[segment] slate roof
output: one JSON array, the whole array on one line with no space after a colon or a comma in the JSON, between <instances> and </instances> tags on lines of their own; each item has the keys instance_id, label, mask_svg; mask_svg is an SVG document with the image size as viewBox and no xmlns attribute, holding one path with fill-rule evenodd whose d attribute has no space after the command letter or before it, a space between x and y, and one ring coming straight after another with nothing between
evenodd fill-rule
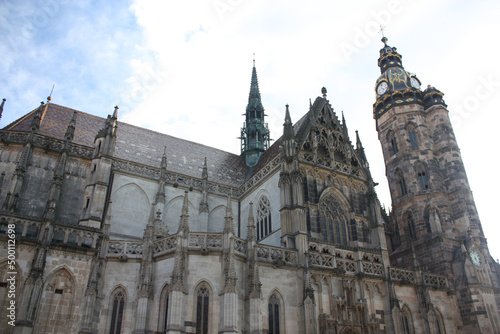
<instances>
[{"instance_id":1,"label":"slate roof","mask_svg":"<svg viewBox=\"0 0 500 334\"><path fill-rule=\"evenodd\" d=\"M209 180L232 186L240 186L245 182L249 168L246 165L243 157L211 147L124 123L118 121L117 130L117 137L114 156L117 158L152 166L156 167L160 166L164 146L167 147L168 170L199 178L201 175L204 158L207 157ZM100 117L55 104L51 103L42 117L39 133L45 135L63 140L65 132L74 112L77 111L75 134L73 142L87 146L93 147L95 137L99 130L105 126L105 118ZM30 131L30 125L36 109L7 126L3 130L22 131Z\"/></svg>"}]
</instances>

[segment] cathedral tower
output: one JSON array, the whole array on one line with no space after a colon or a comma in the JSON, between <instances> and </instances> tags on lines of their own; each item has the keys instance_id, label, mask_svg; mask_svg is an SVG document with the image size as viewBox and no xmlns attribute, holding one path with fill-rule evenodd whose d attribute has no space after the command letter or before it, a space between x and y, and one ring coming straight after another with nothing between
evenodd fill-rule
<instances>
[{"instance_id":1,"label":"cathedral tower","mask_svg":"<svg viewBox=\"0 0 500 334\"><path fill-rule=\"evenodd\" d=\"M245 122L241 130L241 153L244 157L246 163L250 168L256 165L263 151L265 151L269 146L270 140L268 127L264 119L265 116L258 85L257 75L254 61L249 98L245 114Z\"/></svg>"},{"instance_id":2,"label":"cathedral tower","mask_svg":"<svg viewBox=\"0 0 500 334\"><path fill-rule=\"evenodd\" d=\"M455 290L465 332L490 333L492 317L498 317L498 311L489 316L484 310L491 306L496 310L497 306L493 291L498 284L495 272L496 265L489 253L465 170L443 97L443 93L430 85L422 92L418 77L404 70L401 56L395 48L387 45L387 38L383 37L384 46L380 51L378 62L381 72L375 87L377 101L374 105L374 117L383 152L392 201L392 226L394 233L392 244L391 265L416 270L430 271L448 277L450 286Z\"/></svg>"}]
</instances>

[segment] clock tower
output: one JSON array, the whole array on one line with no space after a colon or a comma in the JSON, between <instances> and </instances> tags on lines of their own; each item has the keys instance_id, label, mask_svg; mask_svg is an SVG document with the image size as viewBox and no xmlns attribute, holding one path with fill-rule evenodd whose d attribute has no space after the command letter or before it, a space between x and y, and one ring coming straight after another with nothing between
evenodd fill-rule
<instances>
[{"instance_id":1,"label":"clock tower","mask_svg":"<svg viewBox=\"0 0 500 334\"><path fill-rule=\"evenodd\" d=\"M395 48L388 45L385 36L378 63L381 73L375 84L376 99L373 110L376 127L382 147L392 202L391 223L393 234L391 241L391 266L414 270L428 271L447 276L451 291L456 297L462 324L457 330L466 333L495 333L499 330L498 326L500 302L498 267L490 255L461 157L442 92L429 85L424 91L417 76L405 70L402 64L402 57Z\"/></svg>"}]
</instances>

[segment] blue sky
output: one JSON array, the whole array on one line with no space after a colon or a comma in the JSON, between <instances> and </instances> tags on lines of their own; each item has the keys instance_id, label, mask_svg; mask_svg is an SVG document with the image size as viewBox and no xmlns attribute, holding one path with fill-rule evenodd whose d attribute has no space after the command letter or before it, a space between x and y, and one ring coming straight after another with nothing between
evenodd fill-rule
<instances>
[{"instance_id":1,"label":"blue sky","mask_svg":"<svg viewBox=\"0 0 500 334\"><path fill-rule=\"evenodd\" d=\"M253 53L255 57L261 93L273 139L281 135L285 104L290 104L292 121L296 121L308 110L309 98L315 99L324 85L328 90L328 97L337 113L344 111L352 140L358 130L366 150L381 201L388 207L390 202L381 150L372 116L372 106L375 100L374 84L380 73L377 62L380 43L379 25L383 25L391 46L396 46L403 57L403 64L408 71L416 73L425 88L429 83L444 93L481 220L494 258L500 258L500 243L495 241L500 232L497 222L495 190L500 188L500 179L494 176L500 159L496 156L497 126L500 122L500 71L498 63L500 49L496 41L500 28L500 2L485 0L476 2L444 0L430 1L393 0L389 1L265 1L261 0L155 1L11 1L0 1L0 55L0 98L7 98L0 128L22 116L45 100L54 84L53 102L100 116L112 113L114 104L119 106L120 120L239 154L239 133L248 96Z\"/></svg>"}]
</instances>

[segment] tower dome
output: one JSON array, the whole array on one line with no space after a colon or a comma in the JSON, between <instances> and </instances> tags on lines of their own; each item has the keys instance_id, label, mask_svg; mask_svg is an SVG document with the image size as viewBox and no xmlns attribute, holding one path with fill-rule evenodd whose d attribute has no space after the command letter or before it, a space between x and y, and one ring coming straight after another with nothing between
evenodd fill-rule
<instances>
[{"instance_id":1,"label":"tower dome","mask_svg":"<svg viewBox=\"0 0 500 334\"><path fill-rule=\"evenodd\" d=\"M380 51L380 56L378 60L378 66L380 67L381 73L375 84L375 89L377 101L374 105L374 118L377 118L390 108L399 105L414 103L422 104L422 93L420 89L421 84L419 79L413 74L405 70L402 64L402 57L397 51L396 47L392 47L387 44L388 39L384 36L382 39L384 46Z\"/></svg>"}]
</instances>

